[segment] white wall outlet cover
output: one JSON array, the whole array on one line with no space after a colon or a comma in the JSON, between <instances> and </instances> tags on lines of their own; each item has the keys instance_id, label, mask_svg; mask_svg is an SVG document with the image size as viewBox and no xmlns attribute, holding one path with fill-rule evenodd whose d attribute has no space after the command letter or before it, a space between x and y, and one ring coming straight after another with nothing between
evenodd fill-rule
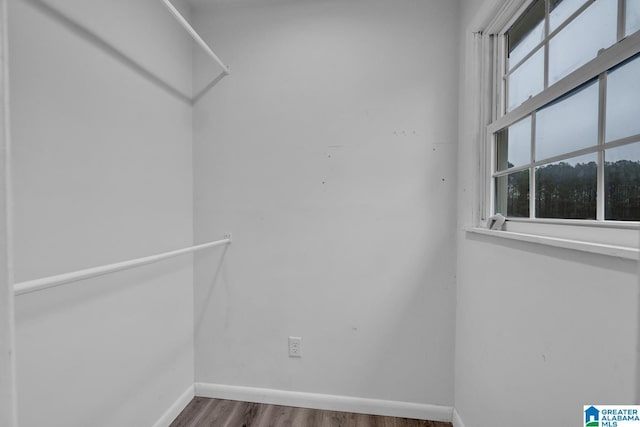
<instances>
[{"instance_id":1,"label":"white wall outlet cover","mask_svg":"<svg viewBox=\"0 0 640 427\"><path fill-rule=\"evenodd\" d=\"M302 357L302 338L300 337L289 336L288 341L288 351L289 357Z\"/></svg>"}]
</instances>

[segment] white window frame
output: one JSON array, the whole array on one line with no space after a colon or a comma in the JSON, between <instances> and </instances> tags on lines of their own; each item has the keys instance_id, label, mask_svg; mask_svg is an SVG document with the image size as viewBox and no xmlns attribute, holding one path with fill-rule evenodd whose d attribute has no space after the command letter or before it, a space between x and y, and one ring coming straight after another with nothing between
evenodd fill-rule
<instances>
[{"instance_id":1,"label":"white window frame","mask_svg":"<svg viewBox=\"0 0 640 427\"><path fill-rule=\"evenodd\" d=\"M598 56L555 83L544 90L506 113L505 79L506 65L506 32L535 0L507 0L482 33L481 94L489 98L488 102L481 102L480 117L481 124L486 124L481 131L481 150L480 227L486 227L488 220L495 212L495 187L496 155L495 133L500 130L526 117L561 96L596 78L618 64L640 53L640 31L624 38L624 24L618 19L618 42L612 46L599 52ZM604 221L604 203L599 203L597 220L548 219L538 218L508 218L504 230L515 238L543 243L545 239L551 242L561 240L584 243L585 247L599 246L625 249L625 258L638 257L638 234L631 231L640 229L640 221ZM570 153L558 157L566 158L588 153L603 153L605 149L637 140L636 136ZM552 34L558 32L596 0L589 0ZM530 172L530 211L533 216L535 200L533 177ZM598 174L603 174L603 162L599 161ZM618 0L620 13L625 4L625 0ZM619 251L605 250L601 253L615 254ZM545 61L545 81L547 73L548 61ZM598 182L601 187L604 180L599 175ZM530 237L518 238L517 234ZM600 194L605 188L597 188ZM540 44L549 43L547 38ZM572 243L568 247L576 248ZM545 164L551 160L545 159Z\"/></svg>"}]
</instances>

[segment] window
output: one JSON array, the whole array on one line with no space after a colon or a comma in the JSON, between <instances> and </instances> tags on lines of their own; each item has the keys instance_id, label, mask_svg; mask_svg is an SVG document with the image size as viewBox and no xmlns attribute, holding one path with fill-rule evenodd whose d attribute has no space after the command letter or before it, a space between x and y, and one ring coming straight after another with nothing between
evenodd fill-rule
<instances>
[{"instance_id":1,"label":"window","mask_svg":"<svg viewBox=\"0 0 640 427\"><path fill-rule=\"evenodd\" d=\"M489 205L488 213L501 213L511 220L548 223L579 220L586 224L619 226L640 220L640 0L535 0L526 2L510 23L495 38L494 50L496 74L494 116L488 128L490 191L486 194Z\"/></svg>"}]
</instances>

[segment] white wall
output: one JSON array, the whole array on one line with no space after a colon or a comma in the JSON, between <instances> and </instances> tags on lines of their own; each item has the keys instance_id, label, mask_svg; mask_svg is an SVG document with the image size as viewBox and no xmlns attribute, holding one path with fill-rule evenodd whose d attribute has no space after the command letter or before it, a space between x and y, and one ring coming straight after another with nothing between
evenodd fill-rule
<instances>
[{"instance_id":1,"label":"white wall","mask_svg":"<svg viewBox=\"0 0 640 427\"><path fill-rule=\"evenodd\" d=\"M17 406L15 380L15 352L14 299L11 275L10 246L10 210L9 206L10 178L9 167L10 148L7 117L8 108L7 49L6 1L0 1L0 20L2 29L0 33L0 193L0 425L8 427L15 427L17 423Z\"/></svg>"},{"instance_id":2,"label":"white wall","mask_svg":"<svg viewBox=\"0 0 640 427\"><path fill-rule=\"evenodd\" d=\"M458 258L455 406L466 427L530 427L544 425L562 427L580 424L585 404L637 404L638 317L639 298L636 262L609 257L473 235L458 231ZM458 229L472 225L477 194L478 164L477 136L474 127L477 111L469 87L476 78L470 63L472 32L482 29L482 24L492 17L498 0L463 2L461 36L462 60L458 191L459 215Z\"/></svg>"},{"instance_id":3,"label":"white wall","mask_svg":"<svg viewBox=\"0 0 640 427\"><path fill-rule=\"evenodd\" d=\"M199 256L196 266L196 381L200 382L341 395L451 406L453 402L453 368L455 257L453 234L455 223L455 148L457 133L457 1L400 0L353 0L345 1L283 1L225 4L196 10L196 27L231 67L232 75L213 88L195 107L195 231L200 240L216 239L226 231L234 232L234 241L221 262L219 253ZM215 70L197 56L195 86L204 87ZM287 336L302 336L304 356L300 359L287 358Z\"/></svg>"},{"instance_id":4,"label":"white wall","mask_svg":"<svg viewBox=\"0 0 640 427\"><path fill-rule=\"evenodd\" d=\"M158 0L47 2L77 23L70 22L36 1L12 0L10 6L10 37L15 217L15 272L17 282L152 254L192 244L192 107L167 87L191 94L191 42ZM16 298L17 373L20 426L151 426L193 382L193 324L192 259L186 257Z\"/></svg>"}]
</instances>

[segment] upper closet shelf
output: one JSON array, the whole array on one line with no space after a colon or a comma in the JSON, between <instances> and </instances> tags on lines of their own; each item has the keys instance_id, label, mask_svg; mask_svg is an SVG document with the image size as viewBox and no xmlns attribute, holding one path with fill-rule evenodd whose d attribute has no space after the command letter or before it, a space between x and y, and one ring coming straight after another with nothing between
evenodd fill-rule
<instances>
[{"instance_id":1,"label":"upper closet shelf","mask_svg":"<svg viewBox=\"0 0 640 427\"><path fill-rule=\"evenodd\" d=\"M230 73L229 67L223 63L221 59L215 54L211 48L202 38L170 1L171 0L161 0L176 19L185 29L194 40L208 55L212 57L215 62L223 69L223 75L229 75Z\"/></svg>"}]
</instances>

